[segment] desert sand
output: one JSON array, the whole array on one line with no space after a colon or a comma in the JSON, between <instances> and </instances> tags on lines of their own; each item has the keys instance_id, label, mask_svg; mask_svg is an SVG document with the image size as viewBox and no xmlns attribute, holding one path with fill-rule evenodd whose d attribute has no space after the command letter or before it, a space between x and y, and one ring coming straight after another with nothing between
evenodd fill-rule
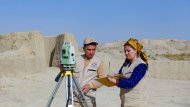
<instances>
[{"instance_id":1,"label":"desert sand","mask_svg":"<svg viewBox=\"0 0 190 107\"><path fill-rule=\"evenodd\" d=\"M48 68L44 71L25 76L21 78L11 78L5 77L0 79L0 101L1 107L45 107L52 92L56 84L54 80L59 71L59 69L55 67L50 67L52 68ZM175 80L161 79L150 78L148 84L148 101L149 107L189 107L190 105L190 81L179 80ZM119 88L115 87L108 87L104 86L97 90L97 107L119 107L120 103L119 94ZM65 107L65 99L66 95L65 90L66 89L65 85L65 81L63 81L51 105L51 107Z\"/></svg>"}]
</instances>

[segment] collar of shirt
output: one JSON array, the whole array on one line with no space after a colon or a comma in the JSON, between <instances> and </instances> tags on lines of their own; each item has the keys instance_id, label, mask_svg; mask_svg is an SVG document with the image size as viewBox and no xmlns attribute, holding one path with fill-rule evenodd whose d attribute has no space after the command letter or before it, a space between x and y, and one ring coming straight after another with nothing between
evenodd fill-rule
<instances>
[{"instance_id":1,"label":"collar of shirt","mask_svg":"<svg viewBox=\"0 0 190 107\"><path fill-rule=\"evenodd\" d=\"M87 66L90 62L92 58L90 59L86 59L88 58L84 57L84 65Z\"/></svg>"}]
</instances>

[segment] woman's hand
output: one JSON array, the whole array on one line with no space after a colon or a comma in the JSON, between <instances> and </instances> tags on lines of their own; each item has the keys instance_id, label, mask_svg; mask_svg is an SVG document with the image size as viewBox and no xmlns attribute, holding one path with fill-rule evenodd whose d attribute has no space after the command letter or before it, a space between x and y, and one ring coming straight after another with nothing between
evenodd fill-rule
<instances>
[{"instance_id":1,"label":"woman's hand","mask_svg":"<svg viewBox=\"0 0 190 107\"><path fill-rule=\"evenodd\" d=\"M108 76L108 80L113 83L116 84L118 84L118 79L116 79L116 78L112 76Z\"/></svg>"}]
</instances>

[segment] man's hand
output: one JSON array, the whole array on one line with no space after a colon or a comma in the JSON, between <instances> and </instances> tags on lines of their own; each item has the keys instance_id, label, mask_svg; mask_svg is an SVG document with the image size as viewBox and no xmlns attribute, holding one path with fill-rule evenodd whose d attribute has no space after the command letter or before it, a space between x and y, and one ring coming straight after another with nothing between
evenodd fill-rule
<instances>
[{"instance_id":1,"label":"man's hand","mask_svg":"<svg viewBox=\"0 0 190 107\"><path fill-rule=\"evenodd\" d=\"M56 59L56 67L57 67L61 68L62 64L61 66L61 60L60 59Z\"/></svg>"},{"instance_id":2,"label":"man's hand","mask_svg":"<svg viewBox=\"0 0 190 107\"><path fill-rule=\"evenodd\" d=\"M85 94L87 94L89 92L90 88L89 84L85 84L82 88L82 92Z\"/></svg>"}]
</instances>

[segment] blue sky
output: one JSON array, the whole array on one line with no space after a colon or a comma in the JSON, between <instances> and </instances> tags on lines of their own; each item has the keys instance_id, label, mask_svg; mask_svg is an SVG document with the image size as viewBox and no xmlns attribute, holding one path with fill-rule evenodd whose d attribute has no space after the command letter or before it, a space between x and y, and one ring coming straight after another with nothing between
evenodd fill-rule
<instances>
[{"instance_id":1,"label":"blue sky","mask_svg":"<svg viewBox=\"0 0 190 107\"><path fill-rule=\"evenodd\" d=\"M185 40L190 40L190 0L0 0L0 34L3 34L13 32L19 32L40 31L43 35L50 36L56 36L61 33L68 32L74 34L75 38L78 42L79 45L82 45L83 39L88 36L92 36L97 39L100 43L106 43L111 42L115 40L126 40L132 37L139 39L143 39L147 38L152 39L165 38L169 38Z\"/></svg>"}]
</instances>

